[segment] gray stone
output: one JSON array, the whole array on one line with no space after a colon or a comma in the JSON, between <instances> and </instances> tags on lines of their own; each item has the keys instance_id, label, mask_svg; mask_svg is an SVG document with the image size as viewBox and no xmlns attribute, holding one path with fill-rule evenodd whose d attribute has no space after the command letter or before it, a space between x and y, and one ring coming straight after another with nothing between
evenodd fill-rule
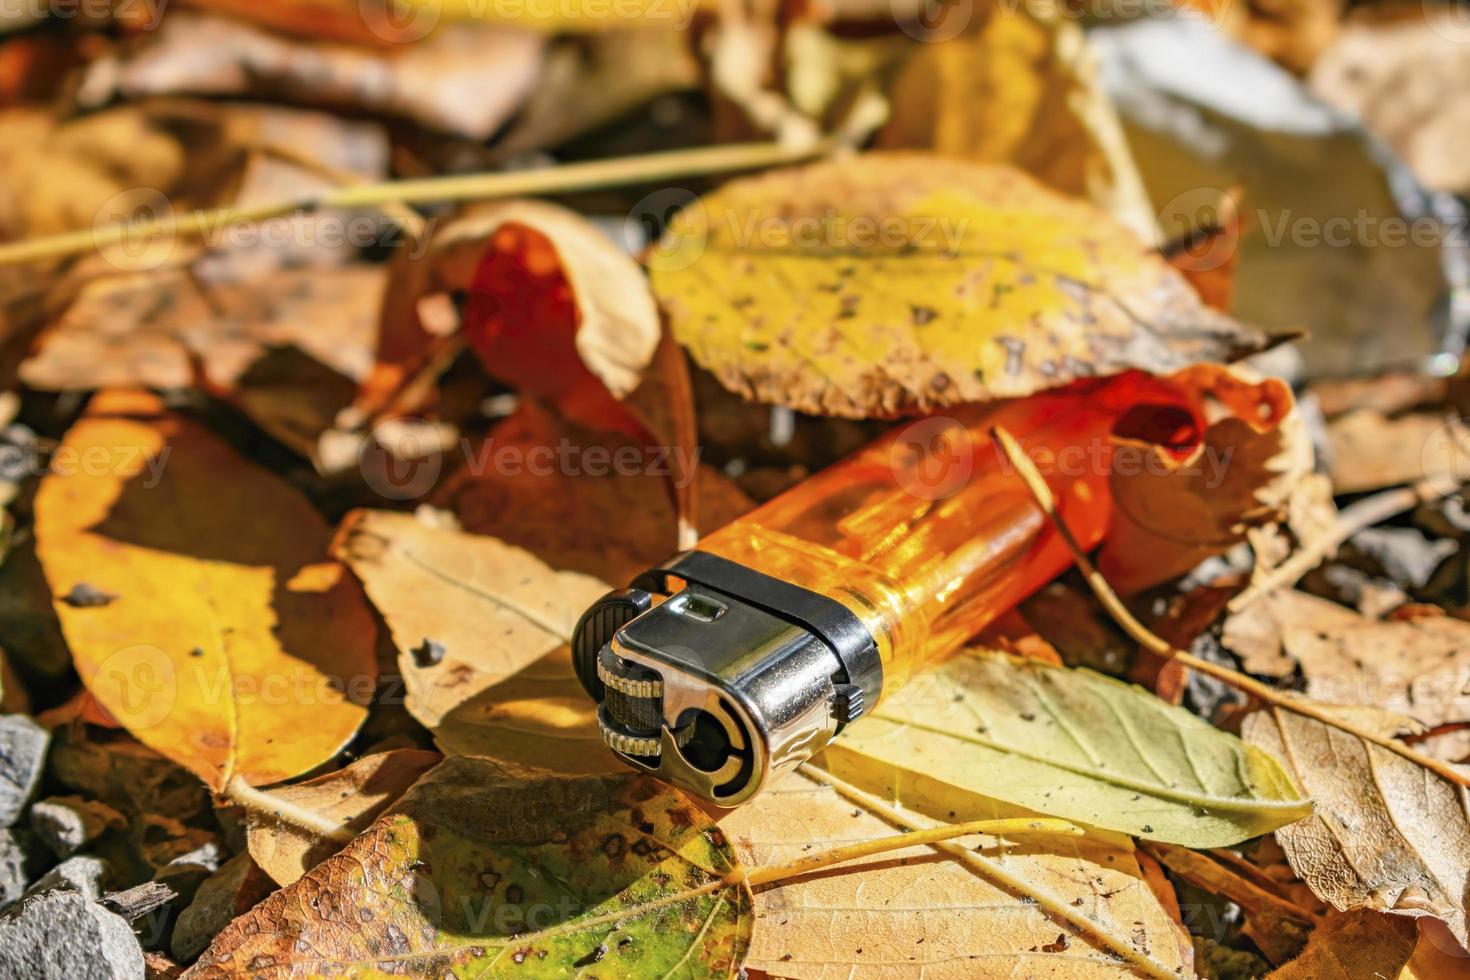
<instances>
[{"instance_id":1,"label":"gray stone","mask_svg":"<svg viewBox=\"0 0 1470 980\"><path fill-rule=\"evenodd\" d=\"M1464 286L1463 247L1446 241L1438 222L1461 220L1452 199L1425 191L1402 163L1352 118L1313 96L1298 78L1198 18L1180 17L1096 28L1087 32L1107 91L1119 109L1133 155L1168 241L1213 215L1222 192L1239 185L1245 229L1236 261L1234 315L1267 331L1306 329L1309 338L1299 343L1312 376L1357 374L1388 366L1418 366L1456 346L1465 328L1463 313L1449 314L1451 290Z\"/></svg>"},{"instance_id":2,"label":"gray stone","mask_svg":"<svg viewBox=\"0 0 1470 980\"><path fill-rule=\"evenodd\" d=\"M29 980L145 980L144 953L127 922L84 896L70 890L58 889L28 897L0 919L0 977L25 978Z\"/></svg>"},{"instance_id":3,"label":"gray stone","mask_svg":"<svg viewBox=\"0 0 1470 980\"><path fill-rule=\"evenodd\" d=\"M107 861L93 855L75 855L65 860L36 880L26 894L31 895L59 888L76 892L91 900L97 900L102 892L102 884L108 873Z\"/></svg>"},{"instance_id":4,"label":"gray stone","mask_svg":"<svg viewBox=\"0 0 1470 980\"><path fill-rule=\"evenodd\" d=\"M103 803L74 796L47 798L31 806L30 819L31 827L59 858L65 859L112 828L126 826L126 820L120 813Z\"/></svg>"},{"instance_id":5,"label":"gray stone","mask_svg":"<svg viewBox=\"0 0 1470 980\"><path fill-rule=\"evenodd\" d=\"M200 885L193 900L177 919L170 942L170 950L174 958L181 962L190 962L205 950L216 934L235 918L252 907L275 888L275 884L253 861L248 853L241 853L228 861Z\"/></svg>"},{"instance_id":6,"label":"gray stone","mask_svg":"<svg viewBox=\"0 0 1470 980\"><path fill-rule=\"evenodd\" d=\"M0 827L12 827L34 795L43 770L49 738L48 731L28 716L13 714L0 716Z\"/></svg>"},{"instance_id":7,"label":"gray stone","mask_svg":"<svg viewBox=\"0 0 1470 980\"><path fill-rule=\"evenodd\" d=\"M0 910L7 908L25 893L28 883L47 866L50 860L49 852L34 834L26 828L7 828L0 831Z\"/></svg>"}]
</instances>

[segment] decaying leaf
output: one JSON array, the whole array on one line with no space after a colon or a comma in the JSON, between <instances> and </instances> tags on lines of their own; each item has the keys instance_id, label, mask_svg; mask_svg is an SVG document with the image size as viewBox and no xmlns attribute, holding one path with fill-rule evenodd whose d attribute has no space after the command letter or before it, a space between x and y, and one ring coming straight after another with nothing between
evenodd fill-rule
<instances>
[{"instance_id":1,"label":"decaying leaf","mask_svg":"<svg viewBox=\"0 0 1470 980\"><path fill-rule=\"evenodd\" d=\"M409 515L360 510L345 519L333 552L351 567L387 623L397 645L407 709L431 730L445 752L490 756L559 771L606 772L616 769L616 760L603 747L595 722L595 706L576 680L567 643L578 616L609 587L588 575L554 570L528 552L492 538L430 527ZM436 650L437 657L415 651Z\"/></svg>"},{"instance_id":2,"label":"decaying leaf","mask_svg":"<svg viewBox=\"0 0 1470 980\"><path fill-rule=\"evenodd\" d=\"M220 393L232 391L249 368L274 347L293 345L350 380L361 380L371 368L371 340L384 283L382 267L363 264L332 270L290 269L247 281L208 284L178 268L97 279L85 284L39 338L36 351L21 365L21 380L42 390L84 390L113 387L187 388L199 381ZM204 375L196 379L195 362Z\"/></svg>"},{"instance_id":3,"label":"decaying leaf","mask_svg":"<svg viewBox=\"0 0 1470 980\"><path fill-rule=\"evenodd\" d=\"M755 893L756 927L746 966L771 974L803 980L851 975L886 980L905 978L991 980L1020 974L1028 977L1093 978L1188 974L1188 946L1177 942L1169 915L1144 882L1131 850L1091 838L1031 838L1015 843L980 837L879 855L845 867L844 872L789 881ZM841 795L832 787L797 772L720 822L748 865L768 865L801 856L813 847L887 836L897 830L883 815ZM934 823L905 810L906 821L916 828Z\"/></svg>"},{"instance_id":4,"label":"decaying leaf","mask_svg":"<svg viewBox=\"0 0 1470 980\"><path fill-rule=\"evenodd\" d=\"M1412 412L1390 417L1372 410L1358 410L1335 418L1328 424L1330 474L1337 494L1354 493L1411 483L1426 477L1440 477L1458 482L1470 473L1470 439L1462 421L1432 412Z\"/></svg>"},{"instance_id":5,"label":"decaying leaf","mask_svg":"<svg viewBox=\"0 0 1470 980\"><path fill-rule=\"evenodd\" d=\"M1208 407L1207 427L1189 451L1181 454L1165 433L1172 420L1149 406L1114 430L1116 442L1110 479L1115 512L1097 566L1120 593L1133 593L1188 571L1201 561L1246 539L1248 529L1283 514L1292 489L1313 466L1313 449L1288 385L1276 379L1257 379L1244 372L1207 363L1175 373L1170 381L1195 392Z\"/></svg>"},{"instance_id":6,"label":"decaying leaf","mask_svg":"<svg viewBox=\"0 0 1470 980\"><path fill-rule=\"evenodd\" d=\"M1262 751L1139 689L1086 670L1073 670L981 651L965 651L886 698L873 714L838 737L824 752L827 769L859 786L892 795L932 817L963 820L989 818L1001 807L1018 807L1140 837L1197 847L1224 846L1273 830L1309 814L1312 806L1294 790L1278 763Z\"/></svg>"},{"instance_id":7,"label":"decaying leaf","mask_svg":"<svg viewBox=\"0 0 1470 980\"><path fill-rule=\"evenodd\" d=\"M108 391L98 395L57 451L74 465L51 468L35 499L37 552L79 674L97 700L144 744L187 767L218 792L237 776L252 785L275 782L302 773L330 757L356 732L375 684L375 627L360 590L341 566L327 559L328 531L319 514L287 483L241 458L198 424L164 411L152 395ZM75 601L82 593L106 597L104 601Z\"/></svg>"},{"instance_id":8,"label":"decaying leaf","mask_svg":"<svg viewBox=\"0 0 1470 980\"><path fill-rule=\"evenodd\" d=\"M418 976L535 977L567 976L580 970L616 976L734 977L748 945L753 918L749 888L724 880L738 865L725 833L677 792L643 775L566 776L507 769L486 760L452 757L436 768L354 842L226 927L189 973L189 978L347 975L373 977L407 972Z\"/></svg>"},{"instance_id":9,"label":"decaying leaf","mask_svg":"<svg viewBox=\"0 0 1470 980\"><path fill-rule=\"evenodd\" d=\"M1250 714L1241 730L1247 741L1281 758L1301 790L1311 796L1316 808L1311 816L1275 831L1293 869L1318 896L1340 910L1369 909L1413 917L1432 916L1445 922L1462 946L1466 941L1466 909L1470 894L1470 791L1390 750L1296 712L1275 708Z\"/></svg>"},{"instance_id":10,"label":"decaying leaf","mask_svg":"<svg viewBox=\"0 0 1470 980\"><path fill-rule=\"evenodd\" d=\"M982 3L964 33L919 45L891 89L892 119L878 135L877 145L884 149L920 149L992 163L1010 163L1063 194L1088 199L1148 242L1156 236L1154 212L1130 154L1117 112L1105 93L1079 24L1042 3L1013 8Z\"/></svg>"},{"instance_id":11,"label":"decaying leaf","mask_svg":"<svg viewBox=\"0 0 1470 980\"><path fill-rule=\"evenodd\" d=\"M1361 978L1396 978L1415 950L1415 930L1411 922L1366 911L1333 914L1313 932L1302 955L1268 975L1268 980L1357 980Z\"/></svg>"},{"instance_id":12,"label":"decaying leaf","mask_svg":"<svg viewBox=\"0 0 1470 980\"><path fill-rule=\"evenodd\" d=\"M100 105L119 97L130 99L169 95L288 97L304 102L407 117L429 127L480 141L492 135L530 93L537 80L544 38L532 32L468 25L441 30L414 44L375 48L291 40L232 19L180 12L163 19L157 30L142 32L120 54L95 60L83 78L80 98L86 105ZM467 89L477 94L465 99Z\"/></svg>"},{"instance_id":13,"label":"decaying leaf","mask_svg":"<svg viewBox=\"0 0 1470 980\"><path fill-rule=\"evenodd\" d=\"M1282 590L1261 599L1227 619L1222 639L1226 646L1243 656L1248 671L1279 677L1298 667L1306 680L1306 695L1329 704L1375 706L1412 717L1427 727L1470 720L1470 665L1461 654L1470 647L1470 623L1438 613L1405 619L1375 620L1327 600L1298 591Z\"/></svg>"},{"instance_id":14,"label":"decaying leaf","mask_svg":"<svg viewBox=\"0 0 1470 980\"><path fill-rule=\"evenodd\" d=\"M1132 234L1086 204L1061 198L1014 169L916 154L874 153L737 180L678 212L650 261L653 286L680 342L729 388L756 399L818 413L852 416L886 415L1027 394L1075 379L1134 368L1163 373L1193 362L1228 358L1259 343L1259 336L1204 306L1180 275Z\"/></svg>"},{"instance_id":15,"label":"decaying leaf","mask_svg":"<svg viewBox=\"0 0 1470 980\"><path fill-rule=\"evenodd\" d=\"M441 761L438 753L414 749L398 749L363 757L343 769L271 791L273 798L317 814L331 823L355 832L363 830L380 814L399 799L423 775ZM248 819L248 847L253 861L279 884L289 885L342 846L297 825L273 819L267 814L251 813Z\"/></svg>"},{"instance_id":16,"label":"decaying leaf","mask_svg":"<svg viewBox=\"0 0 1470 980\"><path fill-rule=\"evenodd\" d=\"M1178 876L1192 885L1228 899L1240 907L1245 923L1242 931L1260 948L1270 962L1280 964L1300 953L1314 922L1312 916L1277 894L1246 878L1203 853L1173 845L1150 843L1144 849Z\"/></svg>"}]
</instances>

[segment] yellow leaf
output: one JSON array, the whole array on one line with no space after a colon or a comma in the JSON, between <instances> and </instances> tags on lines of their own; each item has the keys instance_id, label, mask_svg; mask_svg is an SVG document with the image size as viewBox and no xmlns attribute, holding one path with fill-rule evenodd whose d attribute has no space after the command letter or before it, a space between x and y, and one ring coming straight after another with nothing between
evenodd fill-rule
<instances>
[{"instance_id":1,"label":"yellow leaf","mask_svg":"<svg viewBox=\"0 0 1470 980\"><path fill-rule=\"evenodd\" d=\"M917 154L867 154L738 180L678 212L649 261L652 284L680 343L726 386L749 397L816 413L852 416L887 415L1027 394L1083 377L1138 368L1159 374L1199 361L1224 359L1259 343L1259 336L1204 306L1182 276L1126 229L1085 203L1064 199L1014 169Z\"/></svg>"},{"instance_id":2,"label":"yellow leaf","mask_svg":"<svg viewBox=\"0 0 1470 980\"><path fill-rule=\"evenodd\" d=\"M1018 807L1144 838L1197 847L1228 846L1307 816L1312 811L1271 756L1136 687L1084 670L1073 670L981 651L965 651L883 701L873 714L844 732L826 748L824 765L835 774L875 792L886 792L928 815L963 821L1009 815Z\"/></svg>"},{"instance_id":3,"label":"yellow leaf","mask_svg":"<svg viewBox=\"0 0 1470 980\"><path fill-rule=\"evenodd\" d=\"M375 686L375 628L358 586L345 578L329 589L292 587L299 574L326 559L329 530L307 501L279 478L247 462L196 423L164 411L154 396L133 392L103 392L67 434L34 502L37 552L79 674L97 701L143 743L191 770L218 792L237 776L252 784L272 783L299 774L330 758L357 730Z\"/></svg>"},{"instance_id":4,"label":"yellow leaf","mask_svg":"<svg viewBox=\"0 0 1470 980\"><path fill-rule=\"evenodd\" d=\"M595 706L574 676L568 642L578 616L610 587L591 576L554 570L528 552L492 538L430 527L405 514L360 510L345 519L334 551L354 571L387 623L398 649L407 709L431 731L445 752L488 756L560 771L609 773L622 767L603 745L595 721Z\"/></svg>"},{"instance_id":5,"label":"yellow leaf","mask_svg":"<svg viewBox=\"0 0 1470 980\"><path fill-rule=\"evenodd\" d=\"M350 845L227 926L187 975L195 980L259 975L292 976L538 978L587 974L611 977L733 978L749 943L752 920L749 889L731 875L740 869L732 846L711 819L674 790L644 775L572 776L510 770L484 759L448 758Z\"/></svg>"},{"instance_id":6,"label":"yellow leaf","mask_svg":"<svg viewBox=\"0 0 1470 980\"><path fill-rule=\"evenodd\" d=\"M998 3L979 3L968 31L919 45L891 88L892 119L877 137L881 149L925 149L956 157L1017 166L1057 191L1090 200L1149 242L1157 235L1154 213L1128 147L1118 115L1102 86L1080 25L1039 3L1012 8Z\"/></svg>"}]
</instances>

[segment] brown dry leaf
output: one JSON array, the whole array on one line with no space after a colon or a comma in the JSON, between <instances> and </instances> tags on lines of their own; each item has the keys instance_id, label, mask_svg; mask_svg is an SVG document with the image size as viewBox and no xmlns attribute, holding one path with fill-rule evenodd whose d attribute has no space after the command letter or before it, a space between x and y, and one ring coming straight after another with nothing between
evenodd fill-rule
<instances>
[{"instance_id":1,"label":"brown dry leaf","mask_svg":"<svg viewBox=\"0 0 1470 980\"><path fill-rule=\"evenodd\" d=\"M539 33L477 25L450 26L412 44L377 49L315 40L300 43L235 20L178 11L162 21L158 29L136 35L131 44L89 66L79 95L83 105L98 106L119 98L131 100L170 95L284 98L305 103L401 117L471 140L485 140L513 115L533 90L539 74L544 38Z\"/></svg>"},{"instance_id":2,"label":"brown dry leaf","mask_svg":"<svg viewBox=\"0 0 1470 980\"><path fill-rule=\"evenodd\" d=\"M1029 394L1076 379L1135 368L1162 373L1199 361L1227 359L1260 343L1259 336L1204 306L1176 270L1128 231L1087 204L1062 198L1014 169L918 154L873 153L735 180L678 213L650 260L652 284L680 342L730 389L755 399L815 413L867 417Z\"/></svg>"},{"instance_id":3,"label":"brown dry leaf","mask_svg":"<svg viewBox=\"0 0 1470 980\"><path fill-rule=\"evenodd\" d=\"M1398 976L1414 952L1416 930L1410 921L1367 911L1355 911L1330 915L1313 933L1301 955L1268 975L1266 980L1361 980L1365 978L1390 978Z\"/></svg>"},{"instance_id":4,"label":"brown dry leaf","mask_svg":"<svg viewBox=\"0 0 1470 980\"><path fill-rule=\"evenodd\" d=\"M557 568L579 571L619 586L674 553L675 513L663 489L671 479L686 486L696 501L703 531L716 529L748 511L753 505L728 479L672 446L651 446L611 433L591 431L565 422L529 400L492 430L487 438L467 447L467 465L448 479L432 500L438 506L453 512L465 531L492 536L530 551Z\"/></svg>"},{"instance_id":5,"label":"brown dry leaf","mask_svg":"<svg viewBox=\"0 0 1470 980\"><path fill-rule=\"evenodd\" d=\"M0 113L0 166L7 178L0 190L0 239L13 240L91 227L106 203L127 189L138 187L170 189L185 172L185 151L176 137L162 128L145 110L127 105L68 122L59 122L54 114L26 108L8 109Z\"/></svg>"},{"instance_id":6,"label":"brown dry leaf","mask_svg":"<svg viewBox=\"0 0 1470 980\"><path fill-rule=\"evenodd\" d=\"M1228 899L1238 905L1246 920L1243 931L1273 964L1279 964L1300 953L1314 922L1313 918L1285 899L1202 853L1173 845L1150 842L1143 845L1145 850L1156 857L1175 874L1192 885Z\"/></svg>"},{"instance_id":7,"label":"brown dry leaf","mask_svg":"<svg viewBox=\"0 0 1470 980\"><path fill-rule=\"evenodd\" d=\"M753 918L749 887L730 878L740 867L727 835L680 793L644 775L572 776L507 768L485 759L449 758L437 767L347 847L227 926L186 976L199 979L252 976L387 976L562 977L588 973L613 977L732 978L748 949Z\"/></svg>"},{"instance_id":8,"label":"brown dry leaf","mask_svg":"<svg viewBox=\"0 0 1470 980\"><path fill-rule=\"evenodd\" d=\"M272 797L315 814L356 834L364 829L442 759L439 753L414 749L398 749L363 757L341 770L298 783L272 789ZM280 885L288 885L341 848L340 844L291 823L273 820L265 814L251 812L247 821L249 852L255 863Z\"/></svg>"},{"instance_id":9,"label":"brown dry leaf","mask_svg":"<svg viewBox=\"0 0 1470 980\"><path fill-rule=\"evenodd\" d=\"M1412 483L1426 477L1444 476L1457 482L1470 473L1470 438L1461 422L1440 413L1416 412L1390 418L1371 410L1359 410L1333 419L1328 426L1330 474L1337 494L1355 493Z\"/></svg>"},{"instance_id":10,"label":"brown dry leaf","mask_svg":"<svg viewBox=\"0 0 1470 980\"><path fill-rule=\"evenodd\" d=\"M575 678L568 643L577 619L589 604L608 590L608 584L586 575L555 570L532 554L491 538L428 526L410 515L360 510L345 518L333 552L356 573L389 627L397 646L408 711L432 731L445 753L483 755L559 771L614 772L620 764L603 748L595 718L596 707Z\"/></svg>"},{"instance_id":11,"label":"brown dry leaf","mask_svg":"<svg viewBox=\"0 0 1470 980\"><path fill-rule=\"evenodd\" d=\"M1326 101L1361 118L1367 128L1388 143L1428 187L1459 193L1470 192L1470 108L1462 98L1447 98L1444 93L1465 92L1470 85L1470 27L1453 5L1425 5L1417 14L1391 23L1347 25L1313 67L1309 80L1312 91Z\"/></svg>"},{"instance_id":12,"label":"brown dry leaf","mask_svg":"<svg viewBox=\"0 0 1470 980\"><path fill-rule=\"evenodd\" d=\"M1295 712L1274 707L1248 715L1242 728L1244 738L1282 760L1300 787L1315 801L1315 814L1275 832L1294 870L1320 897L1339 910L1368 909L1408 916L1433 916L1443 921L1462 945L1467 939L1466 909L1470 896L1470 791L1390 750ZM1369 709L1378 713L1380 730L1392 720L1382 709ZM1359 710L1354 720L1362 723L1366 713Z\"/></svg>"},{"instance_id":13,"label":"brown dry leaf","mask_svg":"<svg viewBox=\"0 0 1470 980\"><path fill-rule=\"evenodd\" d=\"M812 875L755 893L756 926L746 966L775 976L812 980L834 978L996 980L1022 975L1031 978L1095 978L1191 975L1192 957L1187 942L1177 941L1171 917L1144 881L1132 851L1097 839L1028 838L1017 843L976 836L933 848L922 846L879 855L843 866L841 873ZM835 846L890 835L900 830L878 812L799 772L720 821L748 865L767 865L802 857L814 847ZM932 827L935 822L902 810L906 827Z\"/></svg>"},{"instance_id":14,"label":"brown dry leaf","mask_svg":"<svg viewBox=\"0 0 1470 980\"><path fill-rule=\"evenodd\" d=\"M1248 529L1282 515L1294 487L1313 467L1312 447L1288 385L1276 379L1258 379L1241 369L1206 364L1177 372L1169 380L1199 394L1209 409L1207 428L1187 454L1180 454L1162 429L1171 421L1146 405L1116 428L1110 485L1114 504L1114 514L1097 566L1120 593L1133 593L1188 571L1201 561L1245 540Z\"/></svg>"},{"instance_id":15,"label":"brown dry leaf","mask_svg":"<svg viewBox=\"0 0 1470 980\"><path fill-rule=\"evenodd\" d=\"M371 368L371 343L386 274L380 266L358 264L327 272L309 269L283 270L249 282L209 284L178 268L97 279L85 284L37 340L38 349L21 365L21 379L30 386L53 391L116 387L185 388L200 383L217 392L230 392L269 348L293 345L350 380L362 380Z\"/></svg>"},{"instance_id":16,"label":"brown dry leaf","mask_svg":"<svg viewBox=\"0 0 1470 980\"><path fill-rule=\"evenodd\" d=\"M1470 722L1470 664L1461 654L1470 647L1470 623L1440 613L1399 620L1376 620L1328 600L1293 590L1282 590L1266 596L1227 619L1221 642L1240 656L1248 672L1280 677L1299 667L1306 680L1305 693L1314 700L1337 705L1368 705L1408 716L1429 728L1451 723ZM1446 734L1420 747L1432 755L1457 759L1464 756L1465 741Z\"/></svg>"},{"instance_id":17,"label":"brown dry leaf","mask_svg":"<svg viewBox=\"0 0 1470 980\"><path fill-rule=\"evenodd\" d=\"M1157 235L1155 213L1132 158L1116 111L1106 94L1080 25L1055 8L1034 4L1011 7L998 3L977 4L966 30L956 36L919 44L891 88L892 118L877 137L880 149L934 150L945 155L984 162L1011 164L1065 195L1087 199L1148 242Z\"/></svg>"},{"instance_id":18,"label":"brown dry leaf","mask_svg":"<svg viewBox=\"0 0 1470 980\"><path fill-rule=\"evenodd\" d=\"M375 627L361 592L342 567L328 559L329 530L307 501L278 477L246 461L196 423L164 411L155 396L112 390L98 394L56 451L71 466L52 466L34 501L37 552L79 674L97 700L141 741L192 771L218 792L237 777L254 786L290 778L329 759L357 730L375 686Z\"/></svg>"}]
</instances>

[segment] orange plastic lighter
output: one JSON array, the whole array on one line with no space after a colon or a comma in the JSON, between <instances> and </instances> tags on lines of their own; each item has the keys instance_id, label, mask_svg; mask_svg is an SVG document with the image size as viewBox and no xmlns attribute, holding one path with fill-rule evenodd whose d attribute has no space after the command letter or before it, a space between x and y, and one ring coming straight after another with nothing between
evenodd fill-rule
<instances>
[{"instance_id":1,"label":"orange plastic lighter","mask_svg":"<svg viewBox=\"0 0 1470 980\"><path fill-rule=\"evenodd\" d=\"M821 749L847 725L857 722L918 669L950 654L1001 614L1064 570L1070 559L1065 546L988 436L993 425L1009 429L1048 479L1062 515L1085 548L1099 543L1108 527L1114 427L1130 411L1179 420L1183 430L1196 430L1201 410L1168 382L1133 373L992 406L971 406L902 426L700 541L695 548L640 576L629 589L608 594L584 614L573 637L578 675L598 706L605 743L628 763L722 806L736 806Z\"/></svg>"}]
</instances>

